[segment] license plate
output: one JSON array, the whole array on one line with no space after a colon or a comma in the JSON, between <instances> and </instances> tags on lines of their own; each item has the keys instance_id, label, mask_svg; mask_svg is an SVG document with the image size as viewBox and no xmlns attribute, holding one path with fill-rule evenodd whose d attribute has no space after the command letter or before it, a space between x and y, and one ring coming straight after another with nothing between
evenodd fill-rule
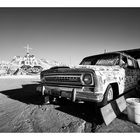
<instances>
[{"instance_id":1,"label":"license plate","mask_svg":"<svg viewBox=\"0 0 140 140\"><path fill-rule=\"evenodd\" d=\"M62 97L71 98L71 93L63 91L62 90L61 95Z\"/></svg>"},{"instance_id":2,"label":"license plate","mask_svg":"<svg viewBox=\"0 0 140 140\"><path fill-rule=\"evenodd\" d=\"M53 96L60 96L60 90L56 89L52 89L52 91L51 91Z\"/></svg>"}]
</instances>

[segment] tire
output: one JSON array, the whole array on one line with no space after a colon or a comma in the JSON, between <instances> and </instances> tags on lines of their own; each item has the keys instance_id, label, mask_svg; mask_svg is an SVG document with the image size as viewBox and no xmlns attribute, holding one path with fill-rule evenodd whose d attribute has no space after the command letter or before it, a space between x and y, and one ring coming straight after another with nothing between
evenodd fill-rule
<instances>
[{"instance_id":1,"label":"tire","mask_svg":"<svg viewBox=\"0 0 140 140\"><path fill-rule=\"evenodd\" d=\"M113 89L111 85L108 85L108 86L104 95L104 98L102 102L102 106L103 106L107 105L110 101L114 99L114 93Z\"/></svg>"},{"instance_id":2,"label":"tire","mask_svg":"<svg viewBox=\"0 0 140 140\"><path fill-rule=\"evenodd\" d=\"M136 87L136 91L138 98L140 95L139 96L140 91L140 82L139 80Z\"/></svg>"}]
</instances>

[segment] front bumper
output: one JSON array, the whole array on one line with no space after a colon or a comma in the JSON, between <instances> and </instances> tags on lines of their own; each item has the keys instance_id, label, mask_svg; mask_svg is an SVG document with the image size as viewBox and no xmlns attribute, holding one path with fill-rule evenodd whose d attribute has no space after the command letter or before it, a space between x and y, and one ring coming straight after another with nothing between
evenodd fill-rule
<instances>
[{"instance_id":1,"label":"front bumper","mask_svg":"<svg viewBox=\"0 0 140 140\"><path fill-rule=\"evenodd\" d=\"M71 88L59 87L55 87L49 86L39 85L36 89L37 91L42 93L42 95L45 95L57 97L61 98L62 97L72 100L74 103L76 100L83 101L97 102L101 102L103 99L103 94L94 94L93 92L89 91L82 91L80 88L80 90L76 88Z\"/></svg>"}]
</instances>

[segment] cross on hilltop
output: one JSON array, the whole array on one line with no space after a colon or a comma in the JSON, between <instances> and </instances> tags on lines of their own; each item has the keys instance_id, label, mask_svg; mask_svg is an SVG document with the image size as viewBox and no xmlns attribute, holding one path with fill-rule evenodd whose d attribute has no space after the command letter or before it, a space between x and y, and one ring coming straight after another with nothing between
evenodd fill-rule
<instances>
[{"instance_id":1,"label":"cross on hilltop","mask_svg":"<svg viewBox=\"0 0 140 140\"><path fill-rule=\"evenodd\" d=\"M26 50L27 54L29 54L29 51L33 49L29 47L29 45L28 43L26 47L24 47Z\"/></svg>"}]
</instances>

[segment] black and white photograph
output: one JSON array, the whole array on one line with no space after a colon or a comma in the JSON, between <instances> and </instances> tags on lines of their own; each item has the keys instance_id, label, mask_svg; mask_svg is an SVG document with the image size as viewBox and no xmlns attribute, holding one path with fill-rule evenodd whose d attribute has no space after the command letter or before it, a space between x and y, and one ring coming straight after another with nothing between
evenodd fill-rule
<instances>
[{"instance_id":1,"label":"black and white photograph","mask_svg":"<svg viewBox=\"0 0 140 140\"><path fill-rule=\"evenodd\" d=\"M140 133L140 8L130 7L42 7L0 7L0 133Z\"/></svg>"}]
</instances>

